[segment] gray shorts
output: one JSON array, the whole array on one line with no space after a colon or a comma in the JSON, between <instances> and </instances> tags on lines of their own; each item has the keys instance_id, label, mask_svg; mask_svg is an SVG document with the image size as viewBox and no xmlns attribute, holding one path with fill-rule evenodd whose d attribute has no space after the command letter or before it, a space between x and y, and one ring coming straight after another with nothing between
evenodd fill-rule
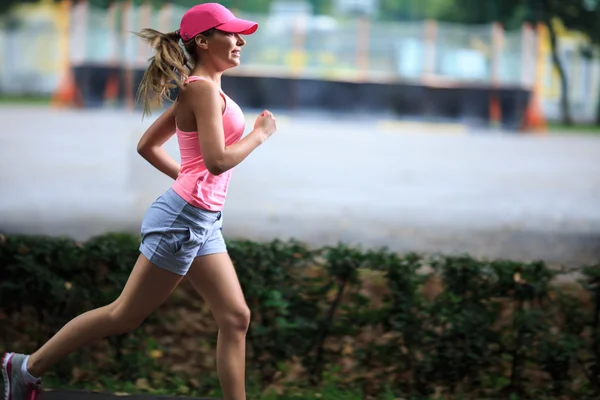
<instances>
[{"instance_id":1,"label":"gray shorts","mask_svg":"<svg viewBox=\"0 0 600 400\"><path fill-rule=\"evenodd\" d=\"M160 267L168 270L179 275L185 275L196 257L211 254L227 252L226 246L222 233L222 215L220 211L210 211L190 205L171 188L163 194L150 206L143 219L141 229L142 240L140 250L148 260Z\"/></svg>"}]
</instances>

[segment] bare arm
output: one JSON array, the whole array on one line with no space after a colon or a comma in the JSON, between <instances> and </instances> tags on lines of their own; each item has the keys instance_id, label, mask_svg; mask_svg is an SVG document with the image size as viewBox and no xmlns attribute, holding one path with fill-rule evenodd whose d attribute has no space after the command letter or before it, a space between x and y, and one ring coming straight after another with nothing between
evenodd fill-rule
<instances>
[{"instance_id":1,"label":"bare arm","mask_svg":"<svg viewBox=\"0 0 600 400\"><path fill-rule=\"evenodd\" d=\"M175 126L174 105L172 105L146 130L139 142L137 148L138 153L152 165L160 171L172 178L176 179L179 173L180 167L178 163L166 152L162 146L165 142L175 134Z\"/></svg>"},{"instance_id":2,"label":"bare arm","mask_svg":"<svg viewBox=\"0 0 600 400\"><path fill-rule=\"evenodd\" d=\"M225 146L222 118L222 99L218 90L214 85L208 82L201 81L189 87L189 95L193 97L192 108L196 121L200 146L205 164L210 173L217 175L221 174L241 163L249 154L259 146L272 134L271 127L265 123L261 124L257 123L254 130L239 141L229 146ZM271 114L273 129L274 131L274 118Z\"/></svg>"}]
</instances>

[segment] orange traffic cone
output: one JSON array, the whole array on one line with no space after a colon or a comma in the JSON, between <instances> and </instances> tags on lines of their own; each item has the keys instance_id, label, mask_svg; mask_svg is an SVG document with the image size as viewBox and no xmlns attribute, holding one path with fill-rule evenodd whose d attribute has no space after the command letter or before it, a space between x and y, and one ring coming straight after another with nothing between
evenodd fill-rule
<instances>
[{"instance_id":1,"label":"orange traffic cone","mask_svg":"<svg viewBox=\"0 0 600 400\"><path fill-rule=\"evenodd\" d=\"M547 130L547 124L539 103L536 96L532 93L532 96L528 105L525 111L524 117L521 126L521 131L527 131L537 133L545 133Z\"/></svg>"},{"instance_id":2,"label":"orange traffic cone","mask_svg":"<svg viewBox=\"0 0 600 400\"><path fill-rule=\"evenodd\" d=\"M105 105L113 106L117 104L118 97L119 91L119 82L117 74L113 74L108 77L107 83L105 87L104 96Z\"/></svg>"},{"instance_id":3,"label":"orange traffic cone","mask_svg":"<svg viewBox=\"0 0 600 400\"><path fill-rule=\"evenodd\" d=\"M81 108L82 104L80 92L75 82L71 69L69 69L61 79L57 89L54 93L51 100L51 107L76 107Z\"/></svg>"},{"instance_id":4,"label":"orange traffic cone","mask_svg":"<svg viewBox=\"0 0 600 400\"><path fill-rule=\"evenodd\" d=\"M497 94L493 93L490 98L489 108L489 112L490 124L494 129L498 129L501 125L502 119L502 113L500 103Z\"/></svg>"}]
</instances>

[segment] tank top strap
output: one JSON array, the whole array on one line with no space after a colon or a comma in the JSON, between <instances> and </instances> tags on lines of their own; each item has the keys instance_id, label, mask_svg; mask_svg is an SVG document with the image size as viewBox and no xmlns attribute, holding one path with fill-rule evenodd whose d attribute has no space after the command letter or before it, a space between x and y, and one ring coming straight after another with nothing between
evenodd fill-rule
<instances>
[{"instance_id":1,"label":"tank top strap","mask_svg":"<svg viewBox=\"0 0 600 400\"><path fill-rule=\"evenodd\" d=\"M201 80L209 81L208 79L200 76L191 75L184 82L184 86L188 84L196 81ZM229 104L227 97L223 91L223 90L219 88L219 92L225 103L225 112L228 108ZM179 98L179 95L176 97Z\"/></svg>"},{"instance_id":2,"label":"tank top strap","mask_svg":"<svg viewBox=\"0 0 600 400\"><path fill-rule=\"evenodd\" d=\"M201 80L210 81L209 79L200 76L196 76L192 75L193 76L189 76L184 82L184 85L186 85L193 82ZM222 94L223 93L222 89L219 88L219 90Z\"/></svg>"},{"instance_id":3,"label":"tank top strap","mask_svg":"<svg viewBox=\"0 0 600 400\"><path fill-rule=\"evenodd\" d=\"M192 76L194 75L190 76L184 81L184 85L200 80L209 80L203 77L197 76Z\"/></svg>"}]
</instances>

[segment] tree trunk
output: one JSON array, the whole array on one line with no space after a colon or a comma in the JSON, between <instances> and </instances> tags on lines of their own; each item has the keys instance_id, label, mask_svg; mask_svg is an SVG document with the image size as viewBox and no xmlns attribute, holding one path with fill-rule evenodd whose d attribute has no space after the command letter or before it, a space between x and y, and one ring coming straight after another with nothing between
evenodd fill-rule
<instances>
[{"instance_id":1,"label":"tree trunk","mask_svg":"<svg viewBox=\"0 0 600 400\"><path fill-rule=\"evenodd\" d=\"M596 125L600 126L600 83L598 89L598 94L599 94L597 103L596 120Z\"/></svg>"},{"instance_id":2,"label":"tree trunk","mask_svg":"<svg viewBox=\"0 0 600 400\"><path fill-rule=\"evenodd\" d=\"M558 71L561 83L561 109L562 123L566 125L572 125L573 123L570 106L568 80L561 61L558 55L558 46L556 33L552 24L552 13L550 7L549 0L542 0L542 4L543 8L542 13L542 18L548 30L550 39L553 64Z\"/></svg>"}]
</instances>

